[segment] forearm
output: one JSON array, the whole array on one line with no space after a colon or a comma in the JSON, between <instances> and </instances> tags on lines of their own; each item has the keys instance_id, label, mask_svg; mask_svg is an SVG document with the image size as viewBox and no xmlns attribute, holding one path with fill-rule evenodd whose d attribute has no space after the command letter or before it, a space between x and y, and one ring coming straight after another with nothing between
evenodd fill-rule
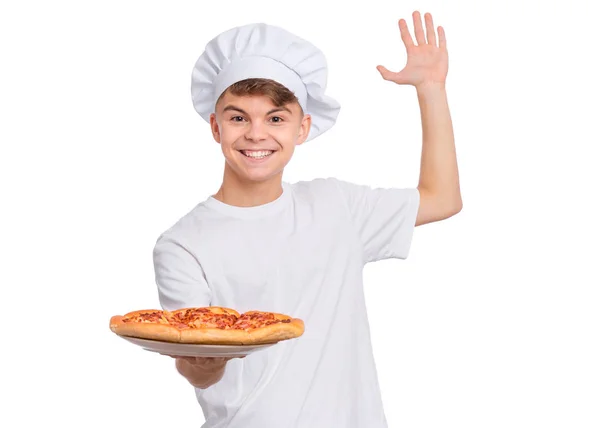
<instances>
[{"instance_id":1,"label":"forearm","mask_svg":"<svg viewBox=\"0 0 600 428\"><path fill-rule=\"evenodd\" d=\"M462 206L460 191L458 169L453 129L446 91L444 83L425 85L417 88L417 93L420 109L422 124L422 135L423 139L421 161L421 168L418 189L437 199L441 207L451 211L461 210Z\"/></svg>"}]
</instances>

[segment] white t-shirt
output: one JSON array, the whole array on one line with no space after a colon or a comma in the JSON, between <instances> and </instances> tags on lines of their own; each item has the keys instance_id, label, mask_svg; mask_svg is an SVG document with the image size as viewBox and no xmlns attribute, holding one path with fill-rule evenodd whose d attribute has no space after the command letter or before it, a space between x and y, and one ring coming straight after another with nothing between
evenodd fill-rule
<instances>
[{"instance_id":1,"label":"white t-shirt","mask_svg":"<svg viewBox=\"0 0 600 428\"><path fill-rule=\"evenodd\" d=\"M162 308L169 310L193 306L226 306L241 312L256 310L284 313L305 320L305 333L300 338L284 341L241 359L229 360L222 381L204 390L196 389L197 398L203 410L206 422L202 427L255 428L275 427L301 428L385 428L386 423L372 349L363 289L363 268L366 263L389 258L405 259L409 253L420 197L417 189L376 189L329 178L283 185L283 194L275 201L256 207L237 207L225 204L211 197L199 204L159 238L154 251L155 272Z\"/></svg>"}]
</instances>

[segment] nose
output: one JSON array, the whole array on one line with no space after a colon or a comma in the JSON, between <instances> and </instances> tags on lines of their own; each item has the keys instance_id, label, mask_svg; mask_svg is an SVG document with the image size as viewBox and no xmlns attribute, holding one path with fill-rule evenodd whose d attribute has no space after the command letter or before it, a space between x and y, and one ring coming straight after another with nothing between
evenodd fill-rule
<instances>
[{"instance_id":1,"label":"nose","mask_svg":"<svg viewBox=\"0 0 600 428\"><path fill-rule=\"evenodd\" d=\"M260 121L250 122L245 137L249 140L256 141L260 141L265 139L267 135L266 125Z\"/></svg>"}]
</instances>

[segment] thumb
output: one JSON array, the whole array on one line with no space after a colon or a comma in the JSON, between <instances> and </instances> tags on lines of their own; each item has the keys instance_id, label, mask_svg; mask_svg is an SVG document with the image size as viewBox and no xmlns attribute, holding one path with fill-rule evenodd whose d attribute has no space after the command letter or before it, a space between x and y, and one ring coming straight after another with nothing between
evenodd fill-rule
<instances>
[{"instance_id":1,"label":"thumb","mask_svg":"<svg viewBox=\"0 0 600 428\"><path fill-rule=\"evenodd\" d=\"M382 65L378 65L377 68L381 75L384 80L392 81L395 74L383 66Z\"/></svg>"}]
</instances>

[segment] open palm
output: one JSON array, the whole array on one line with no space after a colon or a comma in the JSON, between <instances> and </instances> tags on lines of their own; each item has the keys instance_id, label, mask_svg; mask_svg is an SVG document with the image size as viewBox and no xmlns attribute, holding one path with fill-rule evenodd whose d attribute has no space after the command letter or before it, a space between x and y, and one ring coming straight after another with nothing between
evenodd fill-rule
<instances>
[{"instance_id":1,"label":"open palm","mask_svg":"<svg viewBox=\"0 0 600 428\"><path fill-rule=\"evenodd\" d=\"M407 50L407 64L400 72L393 72L380 65L377 68L385 80L392 81L398 84L412 85L417 87L424 84L445 82L448 70L448 57L445 34L441 25L437 29L437 41L432 17L429 13L425 13L425 32L422 25L420 13L416 11L412 14L415 31L416 46L404 19L399 19L399 26L402 40Z\"/></svg>"}]
</instances>

